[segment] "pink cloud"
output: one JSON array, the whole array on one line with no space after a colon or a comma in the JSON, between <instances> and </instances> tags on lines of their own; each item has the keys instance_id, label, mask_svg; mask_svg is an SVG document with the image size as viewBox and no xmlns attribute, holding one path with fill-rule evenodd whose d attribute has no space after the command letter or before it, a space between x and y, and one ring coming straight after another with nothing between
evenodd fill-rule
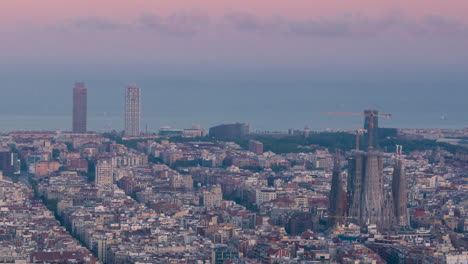
<instances>
[{"instance_id":1,"label":"pink cloud","mask_svg":"<svg viewBox=\"0 0 468 264\"><path fill-rule=\"evenodd\" d=\"M387 62L388 60L414 62L424 65L430 60L437 65L442 60L449 62L466 62L466 40L468 35L467 0L329 0L325 1L297 0L280 1L262 0L241 1L237 0L82 0L15 0L3 2L0 11L0 31L5 37L0 48L0 56L19 61L55 61L66 62L75 61L98 62L107 61L116 62L141 61L173 63L225 63L292 64L327 63L331 60L336 60L337 64L362 62L373 63Z\"/></svg>"},{"instance_id":2,"label":"pink cloud","mask_svg":"<svg viewBox=\"0 0 468 264\"><path fill-rule=\"evenodd\" d=\"M155 13L166 15L173 13L177 10L194 8L206 11L209 15L214 16L223 15L229 9L252 13L258 16L280 15L286 17L299 19L314 16L327 16L339 13L345 13L349 12L370 14L374 16L380 16L385 14L390 10L397 9L413 17L421 17L432 14L447 17L452 17L467 20L466 15L468 11L468 2L464 0L377 0L332 0L322 1L300 0L277 1L265 0L251 0L247 1L229 0L136 0L129 1L125 0L71 0L67 1L59 0L16 0L12 1L2 1L0 12L0 22L14 24L20 22L47 23L77 17L96 16L124 21L138 17L143 13Z\"/></svg>"}]
</instances>

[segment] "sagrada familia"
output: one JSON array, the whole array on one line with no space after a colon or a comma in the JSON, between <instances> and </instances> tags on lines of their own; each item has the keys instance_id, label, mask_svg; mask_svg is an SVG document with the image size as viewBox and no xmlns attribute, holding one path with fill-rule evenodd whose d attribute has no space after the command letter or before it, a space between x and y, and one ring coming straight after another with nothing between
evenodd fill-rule
<instances>
[{"instance_id":1,"label":"sagrada familia","mask_svg":"<svg viewBox=\"0 0 468 264\"><path fill-rule=\"evenodd\" d=\"M332 225L348 223L350 222L365 227L369 225L376 225L378 229L383 230L390 229L396 226L408 226L406 185L406 180L404 168L404 160L401 146L397 146L392 181L392 186L391 190L384 190L383 157L383 153L372 148L367 151L354 150L348 160L348 174L346 186L342 175L339 154L335 157L330 198L330 221Z\"/></svg>"}]
</instances>

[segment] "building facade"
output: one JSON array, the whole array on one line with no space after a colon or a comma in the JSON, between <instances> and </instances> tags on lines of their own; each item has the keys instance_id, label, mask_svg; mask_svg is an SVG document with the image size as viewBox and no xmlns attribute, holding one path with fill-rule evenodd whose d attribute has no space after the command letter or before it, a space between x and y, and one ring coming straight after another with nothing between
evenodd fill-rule
<instances>
[{"instance_id":1,"label":"building facade","mask_svg":"<svg viewBox=\"0 0 468 264\"><path fill-rule=\"evenodd\" d=\"M45 176L50 174L60 169L60 163L55 161L40 161L35 163L35 175L38 176Z\"/></svg>"},{"instance_id":2,"label":"building facade","mask_svg":"<svg viewBox=\"0 0 468 264\"><path fill-rule=\"evenodd\" d=\"M409 220L407 205L407 184L405 172L404 158L401 152L401 146L397 146L397 150L391 184L391 188L384 188L383 161L383 153L378 151L354 151L348 161L348 177L346 201L347 205L346 209L347 219L363 227L371 225L376 225L378 229L389 229L395 226L408 226ZM338 195L332 190L337 184L332 183L331 204L331 215L340 209L335 205Z\"/></svg>"},{"instance_id":3,"label":"building facade","mask_svg":"<svg viewBox=\"0 0 468 264\"><path fill-rule=\"evenodd\" d=\"M73 133L86 133L87 129L87 89L83 83L79 82L74 85L73 91Z\"/></svg>"},{"instance_id":4,"label":"building facade","mask_svg":"<svg viewBox=\"0 0 468 264\"><path fill-rule=\"evenodd\" d=\"M295 235L300 235L304 232L308 230L313 230L312 215L310 212L294 212L296 213L292 214L288 222L287 229L288 234Z\"/></svg>"},{"instance_id":5,"label":"building facade","mask_svg":"<svg viewBox=\"0 0 468 264\"><path fill-rule=\"evenodd\" d=\"M267 189L259 189L255 191L256 204L259 205L260 205L266 202L268 202L277 198L277 193L275 190Z\"/></svg>"},{"instance_id":6,"label":"building facade","mask_svg":"<svg viewBox=\"0 0 468 264\"><path fill-rule=\"evenodd\" d=\"M211 191L207 191L209 190L203 192L203 203L205 207L218 207L221 205L222 199L222 189L220 185L216 185Z\"/></svg>"},{"instance_id":7,"label":"building facade","mask_svg":"<svg viewBox=\"0 0 468 264\"><path fill-rule=\"evenodd\" d=\"M225 124L209 128L209 135L212 137L223 139L230 139L243 138L249 134L250 130L250 128L248 124L244 123L238 123L234 124Z\"/></svg>"},{"instance_id":8,"label":"building facade","mask_svg":"<svg viewBox=\"0 0 468 264\"><path fill-rule=\"evenodd\" d=\"M263 143L259 141L254 140L250 140L249 143L249 151L250 151L258 155L262 155L263 153Z\"/></svg>"},{"instance_id":9,"label":"building facade","mask_svg":"<svg viewBox=\"0 0 468 264\"><path fill-rule=\"evenodd\" d=\"M341 169L341 164L339 155L335 155L334 161L334 165L333 169L331 190L329 200L330 198L330 225L341 224L344 222L346 213L346 191L344 190L344 186L342 178Z\"/></svg>"},{"instance_id":10,"label":"building facade","mask_svg":"<svg viewBox=\"0 0 468 264\"><path fill-rule=\"evenodd\" d=\"M109 185L113 184L114 179L113 178L113 170L112 165L109 161L105 160L100 160L97 164L95 168L95 181L96 185Z\"/></svg>"},{"instance_id":11,"label":"building facade","mask_svg":"<svg viewBox=\"0 0 468 264\"><path fill-rule=\"evenodd\" d=\"M234 263L240 263L239 253L237 249L233 247L228 246L224 244L217 244L212 250L212 258L211 263L215 264Z\"/></svg>"},{"instance_id":12,"label":"building facade","mask_svg":"<svg viewBox=\"0 0 468 264\"><path fill-rule=\"evenodd\" d=\"M401 146L397 145L397 149L392 180L392 193L394 205L394 212L396 220L396 224L403 226L408 226L407 199L407 185L405 172L404 165L404 160L401 151Z\"/></svg>"},{"instance_id":13,"label":"building facade","mask_svg":"<svg viewBox=\"0 0 468 264\"><path fill-rule=\"evenodd\" d=\"M140 121L141 107L140 103L141 99L141 89L134 84L132 84L126 88L126 94L125 101L126 99L125 110L125 136L134 137L140 135Z\"/></svg>"},{"instance_id":14,"label":"building facade","mask_svg":"<svg viewBox=\"0 0 468 264\"><path fill-rule=\"evenodd\" d=\"M1 151L0 154L0 171L3 171L4 175L19 174L20 170L20 166L19 161L18 154L14 153L10 151Z\"/></svg>"},{"instance_id":15,"label":"building facade","mask_svg":"<svg viewBox=\"0 0 468 264\"><path fill-rule=\"evenodd\" d=\"M379 228L386 228L390 226L385 220L389 218L383 214L388 211L384 207L384 197L383 160L382 153L374 151L370 152L355 151L352 156L348 161L349 166L347 192L349 205L348 210L348 216L353 221L362 226L373 224L378 225Z\"/></svg>"}]
</instances>

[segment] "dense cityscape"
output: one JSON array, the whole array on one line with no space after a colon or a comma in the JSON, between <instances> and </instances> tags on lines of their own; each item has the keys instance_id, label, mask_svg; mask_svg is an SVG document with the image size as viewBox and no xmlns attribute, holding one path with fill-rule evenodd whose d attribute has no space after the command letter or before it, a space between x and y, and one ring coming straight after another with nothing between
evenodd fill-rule
<instances>
[{"instance_id":1,"label":"dense cityscape","mask_svg":"<svg viewBox=\"0 0 468 264\"><path fill-rule=\"evenodd\" d=\"M308 127L280 132L253 132L247 123L222 124L206 129L197 124L189 128L162 127L158 133L150 133L141 128L141 97L145 92L134 83L125 88L125 115L122 119L124 131L92 132L87 128L88 88L80 81L72 90L72 131L5 131L0 133L0 263L89 263L118 264L183 263L192 264L354 263L422 263L468 264L468 129L402 129L381 127L385 118L391 118L391 114L383 114L371 107L361 113L329 112L322 114L353 115L364 123L363 128L316 131Z\"/></svg>"}]
</instances>

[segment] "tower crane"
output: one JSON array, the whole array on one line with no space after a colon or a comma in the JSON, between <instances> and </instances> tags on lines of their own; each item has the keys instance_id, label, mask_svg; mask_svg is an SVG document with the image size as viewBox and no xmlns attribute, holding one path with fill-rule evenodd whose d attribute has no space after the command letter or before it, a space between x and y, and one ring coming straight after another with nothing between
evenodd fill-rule
<instances>
[{"instance_id":1,"label":"tower crane","mask_svg":"<svg viewBox=\"0 0 468 264\"><path fill-rule=\"evenodd\" d=\"M376 117L384 117L389 118L393 115L389 114L374 114L374 111L370 111L369 113L363 113L343 112L322 112L325 114L330 114L345 115L349 115L362 116L369 117L369 132L368 130L369 136L369 147L368 145L369 150L372 150L374 146L373 147L374 127L374 122Z\"/></svg>"}]
</instances>

